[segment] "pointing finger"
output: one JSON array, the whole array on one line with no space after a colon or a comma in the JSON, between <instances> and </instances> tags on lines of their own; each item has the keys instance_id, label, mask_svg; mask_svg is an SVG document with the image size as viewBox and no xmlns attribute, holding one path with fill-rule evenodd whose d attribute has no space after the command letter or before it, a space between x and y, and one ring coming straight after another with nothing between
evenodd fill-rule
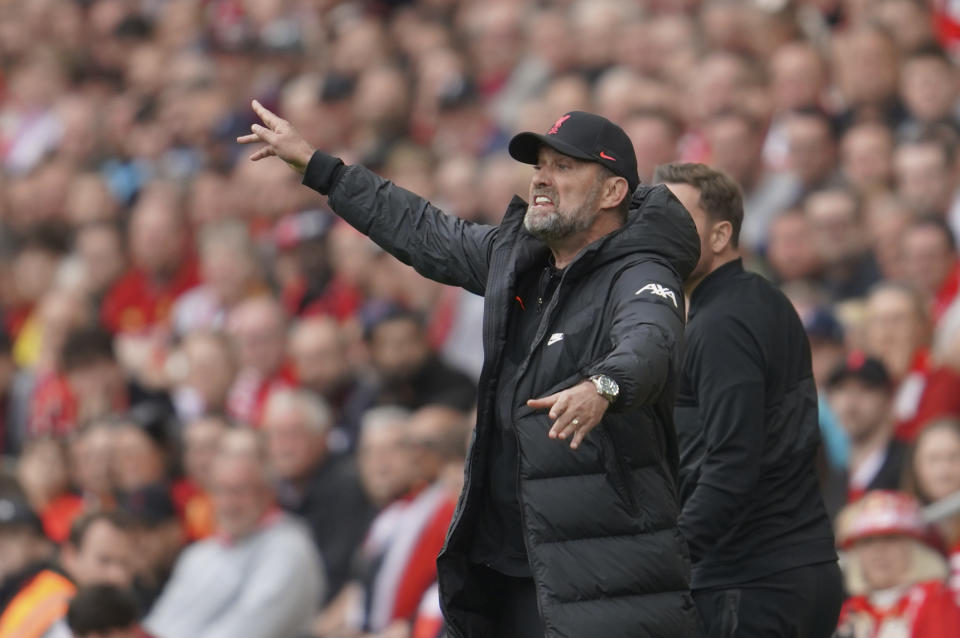
<instances>
[{"instance_id":1,"label":"pointing finger","mask_svg":"<svg viewBox=\"0 0 960 638\"><path fill-rule=\"evenodd\" d=\"M252 100L252 104L253 110L270 129L275 130L277 126L284 120L265 107L256 100Z\"/></svg>"},{"instance_id":2,"label":"pointing finger","mask_svg":"<svg viewBox=\"0 0 960 638\"><path fill-rule=\"evenodd\" d=\"M243 144L256 143L261 141L257 135L253 134L248 134L241 136L237 137L236 140L239 144Z\"/></svg>"}]
</instances>

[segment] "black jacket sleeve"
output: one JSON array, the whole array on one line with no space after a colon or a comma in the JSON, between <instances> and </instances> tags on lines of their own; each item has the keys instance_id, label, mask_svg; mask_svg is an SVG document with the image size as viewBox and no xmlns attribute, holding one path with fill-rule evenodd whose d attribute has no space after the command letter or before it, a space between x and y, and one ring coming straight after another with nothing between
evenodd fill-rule
<instances>
[{"instance_id":1,"label":"black jacket sleeve","mask_svg":"<svg viewBox=\"0 0 960 638\"><path fill-rule=\"evenodd\" d=\"M691 365L686 369L698 400L701 426L704 430L706 449L697 484L683 508L679 522L694 561L703 556L711 543L736 528L744 512L749 511L744 505L751 497L759 479L764 442L765 369L763 351L749 327L734 317L723 317L711 325L710 334L688 345Z\"/></svg>"},{"instance_id":2,"label":"black jacket sleeve","mask_svg":"<svg viewBox=\"0 0 960 638\"><path fill-rule=\"evenodd\" d=\"M460 286L478 295L484 295L492 245L497 233L496 227L471 223L444 213L422 198L385 180L362 166L346 166L338 159L317 151L311 159L302 182L322 194L328 194L330 207L341 217L403 263L411 265L423 276L445 284Z\"/></svg>"},{"instance_id":3,"label":"black jacket sleeve","mask_svg":"<svg viewBox=\"0 0 960 638\"><path fill-rule=\"evenodd\" d=\"M629 410L658 400L672 374L676 350L682 342L684 321L684 300L679 278L672 270L654 262L643 262L627 268L616 280L611 290L611 308L613 314L609 338L611 350L601 359L588 367L584 372L588 376L603 374L615 380L620 388L620 396L610 409L614 411Z\"/></svg>"}]
</instances>

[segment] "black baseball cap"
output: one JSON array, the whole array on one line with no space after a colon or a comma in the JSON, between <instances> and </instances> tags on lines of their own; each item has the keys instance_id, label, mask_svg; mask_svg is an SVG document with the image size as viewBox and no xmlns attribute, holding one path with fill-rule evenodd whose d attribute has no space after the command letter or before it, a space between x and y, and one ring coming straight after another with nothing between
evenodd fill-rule
<instances>
[{"instance_id":1,"label":"black baseball cap","mask_svg":"<svg viewBox=\"0 0 960 638\"><path fill-rule=\"evenodd\" d=\"M600 163L617 175L626 178L631 194L639 184L636 156L632 142L622 128L602 116L581 111L571 111L560 117L545 135L529 132L519 133L511 139L508 149L511 156L518 161L529 164L537 164L540 145L545 145L565 155L578 159Z\"/></svg>"},{"instance_id":2,"label":"black baseball cap","mask_svg":"<svg viewBox=\"0 0 960 638\"><path fill-rule=\"evenodd\" d=\"M44 532L41 520L27 502L19 498L0 498L0 529L7 528L27 528L34 532L37 536L43 536Z\"/></svg>"},{"instance_id":3,"label":"black baseball cap","mask_svg":"<svg viewBox=\"0 0 960 638\"><path fill-rule=\"evenodd\" d=\"M848 379L856 379L868 387L890 390L892 386L892 381L883 363L877 359L866 355L860 351L854 351L845 357L843 361L836 366L828 378L827 387L831 389Z\"/></svg>"},{"instance_id":4,"label":"black baseball cap","mask_svg":"<svg viewBox=\"0 0 960 638\"><path fill-rule=\"evenodd\" d=\"M121 494L119 500L121 509L126 512L136 522L149 527L153 527L177 518L177 512L169 491L164 485L147 485L147 486Z\"/></svg>"}]
</instances>

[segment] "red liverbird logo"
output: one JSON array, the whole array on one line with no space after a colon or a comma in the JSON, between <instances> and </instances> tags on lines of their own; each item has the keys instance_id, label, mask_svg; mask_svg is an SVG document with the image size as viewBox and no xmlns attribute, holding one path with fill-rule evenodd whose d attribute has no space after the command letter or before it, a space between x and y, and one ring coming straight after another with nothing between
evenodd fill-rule
<instances>
[{"instance_id":1,"label":"red liverbird logo","mask_svg":"<svg viewBox=\"0 0 960 638\"><path fill-rule=\"evenodd\" d=\"M566 120L570 119L571 116L569 114L561 117L557 120L549 130L547 134L549 135L553 135L558 133L560 127L564 124Z\"/></svg>"}]
</instances>

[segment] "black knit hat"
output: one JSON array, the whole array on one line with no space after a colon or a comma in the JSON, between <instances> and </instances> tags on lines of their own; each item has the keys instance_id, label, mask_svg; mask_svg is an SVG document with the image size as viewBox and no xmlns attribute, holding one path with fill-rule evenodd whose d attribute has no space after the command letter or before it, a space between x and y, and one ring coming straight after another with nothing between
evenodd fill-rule
<instances>
[{"instance_id":1,"label":"black knit hat","mask_svg":"<svg viewBox=\"0 0 960 638\"><path fill-rule=\"evenodd\" d=\"M636 156L632 142L623 129L602 116L580 111L571 111L558 119L545 135L529 132L522 132L513 137L509 144L510 155L518 161L529 164L537 164L540 146L545 145L565 155L578 159L600 163L617 175L626 178L631 194L639 184Z\"/></svg>"}]
</instances>

